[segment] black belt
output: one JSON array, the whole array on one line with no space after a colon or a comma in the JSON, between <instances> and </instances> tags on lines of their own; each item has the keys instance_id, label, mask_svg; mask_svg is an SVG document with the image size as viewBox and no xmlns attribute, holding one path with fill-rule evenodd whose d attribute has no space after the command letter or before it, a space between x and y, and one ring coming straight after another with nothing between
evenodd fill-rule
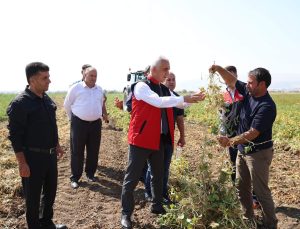
<instances>
[{"instance_id":1,"label":"black belt","mask_svg":"<svg viewBox=\"0 0 300 229\"><path fill-rule=\"evenodd\" d=\"M80 119L80 118L73 114L72 114L74 117L80 121L82 121L82 122L91 124L92 123L97 122L102 119L100 119L100 118L96 120L92 121L88 121Z\"/></svg>"},{"instance_id":2,"label":"black belt","mask_svg":"<svg viewBox=\"0 0 300 229\"><path fill-rule=\"evenodd\" d=\"M48 154L52 155L50 154L55 154L56 152L56 147L48 149L44 149L31 147L26 147L25 149L32 152L41 153Z\"/></svg>"}]
</instances>

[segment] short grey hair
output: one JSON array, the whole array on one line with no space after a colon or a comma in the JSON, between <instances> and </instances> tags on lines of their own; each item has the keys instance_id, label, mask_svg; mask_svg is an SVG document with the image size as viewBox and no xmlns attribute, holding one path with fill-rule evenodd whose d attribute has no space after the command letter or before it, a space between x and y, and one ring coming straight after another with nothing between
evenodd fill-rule
<instances>
[{"instance_id":1,"label":"short grey hair","mask_svg":"<svg viewBox=\"0 0 300 229\"><path fill-rule=\"evenodd\" d=\"M91 66L91 67L86 68L84 72L84 74L85 74L93 70L95 70L97 73L97 69L96 68Z\"/></svg>"},{"instance_id":2,"label":"short grey hair","mask_svg":"<svg viewBox=\"0 0 300 229\"><path fill-rule=\"evenodd\" d=\"M166 57L162 56L158 57L158 59L156 61L155 60L151 66L151 70L155 67L159 67L160 66L162 62L169 62L169 61Z\"/></svg>"}]
</instances>

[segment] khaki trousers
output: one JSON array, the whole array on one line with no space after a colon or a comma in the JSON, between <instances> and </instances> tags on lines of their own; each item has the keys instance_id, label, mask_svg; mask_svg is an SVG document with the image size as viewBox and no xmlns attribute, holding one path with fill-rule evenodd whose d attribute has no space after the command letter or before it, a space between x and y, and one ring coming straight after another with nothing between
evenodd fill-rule
<instances>
[{"instance_id":1,"label":"khaki trousers","mask_svg":"<svg viewBox=\"0 0 300 229\"><path fill-rule=\"evenodd\" d=\"M268 186L269 178L269 169L273 156L273 147L265 149L252 154L244 155L239 152L237 158L236 165L237 169L236 174L236 184L238 195L239 200L240 200L245 217L250 219L254 217L254 211L252 205L252 188L255 193L260 204L262 208L264 225L265 225L271 228L274 227L275 229L278 221L275 214L275 208L271 192Z\"/></svg>"}]
</instances>

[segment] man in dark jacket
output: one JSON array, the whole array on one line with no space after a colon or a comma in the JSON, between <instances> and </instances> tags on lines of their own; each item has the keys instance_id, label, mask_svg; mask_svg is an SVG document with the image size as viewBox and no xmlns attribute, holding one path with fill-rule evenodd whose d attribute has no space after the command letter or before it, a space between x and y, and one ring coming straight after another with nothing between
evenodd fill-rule
<instances>
[{"instance_id":1,"label":"man in dark jacket","mask_svg":"<svg viewBox=\"0 0 300 229\"><path fill-rule=\"evenodd\" d=\"M57 159L61 157L64 153L59 144L56 120L56 105L46 93L50 83L49 67L43 63L37 62L26 65L26 73L28 85L25 90L14 99L10 104L7 110L9 121L8 127L9 131L9 137L18 162L20 175L22 178L22 183L26 201L26 218L29 229L56 229L54 228L66 229L66 225L55 225L52 220L53 214L53 206L55 199L57 187Z\"/></svg>"}]
</instances>

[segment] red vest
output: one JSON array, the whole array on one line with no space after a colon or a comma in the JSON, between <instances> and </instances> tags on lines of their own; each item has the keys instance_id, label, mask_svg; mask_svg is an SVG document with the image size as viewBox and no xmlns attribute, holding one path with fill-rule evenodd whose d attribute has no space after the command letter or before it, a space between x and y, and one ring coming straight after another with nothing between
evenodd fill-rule
<instances>
[{"instance_id":1,"label":"red vest","mask_svg":"<svg viewBox=\"0 0 300 229\"><path fill-rule=\"evenodd\" d=\"M235 89L234 98L232 98L230 92L226 90L227 91L223 93L223 98L225 103L231 104L235 102L242 101L243 99L243 95L242 95L238 92L239 91Z\"/></svg>"},{"instance_id":2,"label":"red vest","mask_svg":"<svg viewBox=\"0 0 300 229\"><path fill-rule=\"evenodd\" d=\"M148 149L155 150L159 150L160 146L161 126L161 109L153 106L147 103L142 100L137 100L134 95L134 93L132 93L132 109L129 127L128 134L128 142L129 144ZM169 130L169 134L171 138L172 143L174 146L174 125L173 108L167 108L167 114ZM159 94L157 89L159 84L156 80L150 77L145 83L156 93ZM169 89L163 85L161 85L163 92L164 96L170 96ZM131 90L134 91L134 85Z\"/></svg>"}]
</instances>

